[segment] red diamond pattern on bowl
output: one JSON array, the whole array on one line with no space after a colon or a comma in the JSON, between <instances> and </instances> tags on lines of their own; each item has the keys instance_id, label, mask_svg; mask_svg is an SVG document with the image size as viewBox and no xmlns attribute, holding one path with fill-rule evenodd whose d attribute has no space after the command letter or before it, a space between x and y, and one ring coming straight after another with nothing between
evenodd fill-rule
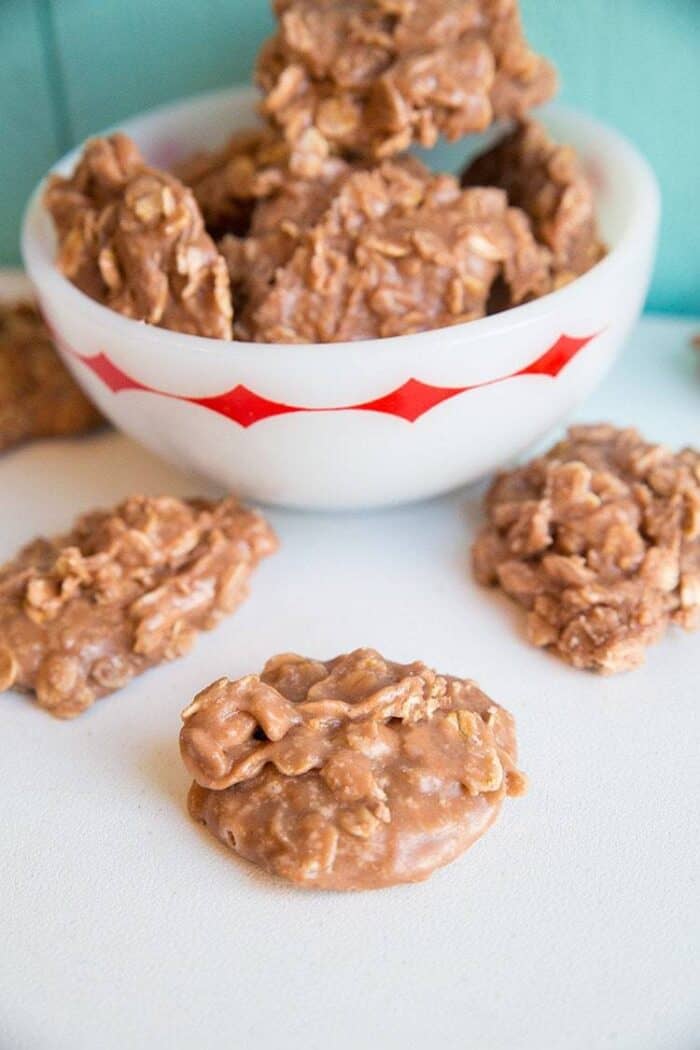
<instances>
[{"instance_id":1,"label":"red diamond pattern on bowl","mask_svg":"<svg viewBox=\"0 0 700 1050\"><path fill-rule=\"evenodd\" d=\"M192 403L217 413L245 428L278 415L301 412L370 411L393 415L412 424L439 404L463 393L526 375L545 375L555 379L578 353L600 333L579 337L563 335L537 359L518 371L473 385L453 388L433 386L411 377L400 387L372 401L344 406L320 407L297 406L270 400L240 384L225 392L207 397L190 397L158 390L127 374L104 353L88 356L62 344L67 351L86 366L115 394L125 391L140 391Z\"/></svg>"}]
</instances>

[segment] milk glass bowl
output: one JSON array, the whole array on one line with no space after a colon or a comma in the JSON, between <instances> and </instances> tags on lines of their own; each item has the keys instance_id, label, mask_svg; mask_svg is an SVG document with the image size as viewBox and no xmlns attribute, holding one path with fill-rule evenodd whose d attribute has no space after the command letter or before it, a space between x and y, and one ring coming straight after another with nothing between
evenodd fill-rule
<instances>
[{"instance_id":1,"label":"milk glass bowl","mask_svg":"<svg viewBox=\"0 0 700 1050\"><path fill-rule=\"evenodd\" d=\"M301 508L328 509L381 507L431 497L484 476L511 461L563 420L591 393L609 369L642 308L653 263L659 216L659 193L653 173L638 152L616 132L572 110L554 106L543 111L542 121L557 140L577 148L595 186L599 219L608 254L585 275L545 297L486 318L434 331L379 340L327 345L268 345L214 340L174 333L125 318L80 293L54 266L56 239L38 187L26 211L22 241L25 265L64 360L86 392L116 426L165 459L204 475L247 499ZM152 164L166 168L198 149L219 146L232 131L254 123L255 93L246 87L199 96L149 112L121 124ZM465 145L434 151L430 166L447 171L464 163ZM74 167L79 150L63 158L53 170L66 174Z\"/></svg>"}]
</instances>

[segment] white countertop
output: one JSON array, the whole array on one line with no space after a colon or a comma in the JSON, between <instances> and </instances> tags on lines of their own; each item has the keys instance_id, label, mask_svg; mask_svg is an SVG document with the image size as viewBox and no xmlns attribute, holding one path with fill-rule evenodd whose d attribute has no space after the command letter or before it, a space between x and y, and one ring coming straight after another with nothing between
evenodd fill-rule
<instances>
[{"instance_id":1,"label":"white countertop","mask_svg":"<svg viewBox=\"0 0 700 1050\"><path fill-rule=\"evenodd\" d=\"M271 511L283 548L256 575L250 600L185 659L148 674L72 723L59 723L16 694L1 697L3 847L0 853L0 1042L1 1050L198 1050L205 1047L270 1050L433 1048L464 1050L690 1050L700 1045L700 760L700 636L673 630L636 673L606 679L575 671L524 642L522 616L506 599L480 589L469 576L468 547L480 518L478 489L412 508L368 515L320 516ZM359 896L294 891L237 860L186 816L188 778L178 756L179 713L196 691L217 676L254 672L274 651L293 650L324 658L365 643L398 660L423 659L440 670L471 677L518 717L522 767L532 779L526 798L507 801L498 825L464 857L422 884ZM111 431L90 438L31 445L0 458L0 557L36 534L64 528L78 510L115 502L131 491L189 493L207 491ZM577 416L637 424L647 436L676 445L700 442L700 357L688 343L700 324L648 318L639 327L613 375Z\"/></svg>"}]
</instances>

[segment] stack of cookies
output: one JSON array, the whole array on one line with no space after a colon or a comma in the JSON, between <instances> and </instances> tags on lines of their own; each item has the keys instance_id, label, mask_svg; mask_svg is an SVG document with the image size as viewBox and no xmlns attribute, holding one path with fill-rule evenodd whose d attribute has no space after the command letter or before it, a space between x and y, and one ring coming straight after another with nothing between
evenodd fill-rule
<instances>
[{"instance_id":1,"label":"stack of cookies","mask_svg":"<svg viewBox=\"0 0 700 1050\"><path fill-rule=\"evenodd\" d=\"M557 81L552 67L528 47L514 0L277 0L278 31L263 47L256 67L264 125L234 134L222 149L190 158L169 173L151 168L123 134L89 143L72 176L52 178L45 197L59 236L58 267L85 293L129 317L189 334L271 343L325 343L396 336L463 323L545 294L584 272L602 256L591 189L574 151L553 143L541 126L528 120L529 110L553 95ZM486 129L496 120L516 121L516 130L466 169L462 178L428 169L407 151L414 146L433 147L440 134L453 141Z\"/></svg>"}]
</instances>

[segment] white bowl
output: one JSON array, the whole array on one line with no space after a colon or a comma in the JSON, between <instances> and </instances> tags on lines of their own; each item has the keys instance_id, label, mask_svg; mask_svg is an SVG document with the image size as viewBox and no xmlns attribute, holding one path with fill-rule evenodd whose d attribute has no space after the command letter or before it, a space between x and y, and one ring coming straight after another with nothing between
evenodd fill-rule
<instances>
[{"instance_id":1,"label":"white bowl","mask_svg":"<svg viewBox=\"0 0 700 1050\"><path fill-rule=\"evenodd\" d=\"M659 192L648 164L627 141L606 127L569 109L550 107L542 117L557 139L573 144L582 155L595 185L600 222L610 253L588 273L557 292L497 315L436 331L381 340L329 345L267 345L225 342L177 334L121 317L78 291L54 267L55 237L37 188L25 215L22 243L25 264L65 360L88 394L117 426L168 460L207 476L244 497L287 506L324 509L377 507L430 497L476 479L507 463L568 416L605 375L641 310L650 279L659 218ZM166 167L194 149L218 145L234 129L253 122L255 95L250 89L232 89L170 105L122 124L152 163ZM431 165L450 168L464 160L465 147L436 150ZM53 169L65 173L72 169L78 153L73 151Z\"/></svg>"}]
</instances>

